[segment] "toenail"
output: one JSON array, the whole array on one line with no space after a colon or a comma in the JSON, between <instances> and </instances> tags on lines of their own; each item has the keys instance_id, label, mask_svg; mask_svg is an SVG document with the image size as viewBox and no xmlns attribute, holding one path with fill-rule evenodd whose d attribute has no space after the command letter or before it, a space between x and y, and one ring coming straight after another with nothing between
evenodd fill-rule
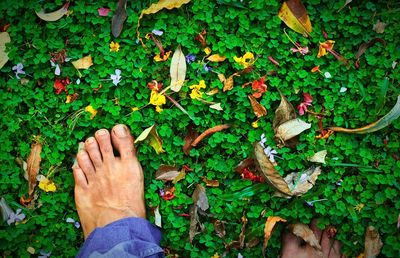
<instances>
[{"instance_id":1,"label":"toenail","mask_svg":"<svg viewBox=\"0 0 400 258\"><path fill-rule=\"evenodd\" d=\"M107 134L107 130L106 129L102 129L98 131L97 130L97 135L101 135L99 136L106 135Z\"/></svg>"},{"instance_id":2,"label":"toenail","mask_svg":"<svg viewBox=\"0 0 400 258\"><path fill-rule=\"evenodd\" d=\"M115 126L114 131L115 129L115 132L118 137L126 137L128 135L126 126L120 124L120 125Z\"/></svg>"},{"instance_id":3,"label":"toenail","mask_svg":"<svg viewBox=\"0 0 400 258\"><path fill-rule=\"evenodd\" d=\"M92 137L91 137L87 139L86 142L87 143L89 144L94 142L94 138Z\"/></svg>"}]
</instances>

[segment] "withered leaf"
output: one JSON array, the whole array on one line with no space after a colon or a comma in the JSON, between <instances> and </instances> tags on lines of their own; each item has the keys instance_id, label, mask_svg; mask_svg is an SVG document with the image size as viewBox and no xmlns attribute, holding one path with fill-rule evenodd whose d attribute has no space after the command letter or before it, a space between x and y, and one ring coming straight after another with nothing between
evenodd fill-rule
<instances>
[{"instance_id":1,"label":"withered leaf","mask_svg":"<svg viewBox=\"0 0 400 258\"><path fill-rule=\"evenodd\" d=\"M309 36L312 31L312 26L308 15L306 9L300 0L288 0L282 4L282 6L278 14L279 18L290 28L306 37Z\"/></svg>"},{"instance_id":2,"label":"withered leaf","mask_svg":"<svg viewBox=\"0 0 400 258\"><path fill-rule=\"evenodd\" d=\"M41 156L40 156L42 149L42 145L40 142L40 136L35 136L36 139L34 143L32 143L31 147L31 151L27 159L27 170L29 181L29 188L28 193L30 197L32 197L34 190L35 186L36 188L37 182L36 177L38 173L40 168Z\"/></svg>"},{"instance_id":3,"label":"withered leaf","mask_svg":"<svg viewBox=\"0 0 400 258\"><path fill-rule=\"evenodd\" d=\"M206 183L206 186L215 187L219 187L219 181L217 180L210 180L205 177L202 177L203 182Z\"/></svg>"},{"instance_id":4,"label":"withered leaf","mask_svg":"<svg viewBox=\"0 0 400 258\"><path fill-rule=\"evenodd\" d=\"M302 132L310 128L311 124L307 123L302 120L297 118L297 119L290 120L278 126L275 131L275 138L276 138L278 142L285 144L286 141L298 135Z\"/></svg>"},{"instance_id":5,"label":"withered leaf","mask_svg":"<svg viewBox=\"0 0 400 258\"><path fill-rule=\"evenodd\" d=\"M214 54L212 55L208 57L207 56L207 60L209 60L211 62L222 62L226 60L226 57L224 56L219 55L221 54Z\"/></svg>"},{"instance_id":6,"label":"withered leaf","mask_svg":"<svg viewBox=\"0 0 400 258\"><path fill-rule=\"evenodd\" d=\"M263 252L264 254L267 247L269 239L271 238L272 232L277 222L287 222L286 220L280 217L276 216L269 216L266 221L265 223L264 230L264 237L263 248ZM265 257L265 254L264 255Z\"/></svg>"},{"instance_id":7,"label":"withered leaf","mask_svg":"<svg viewBox=\"0 0 400 258\"><path fill-rule=\"evenodd\" d=\"M126 8L127 0L119 0L118 3L117 8L113 17L112 18L112 32L113 36L117 38L120 34L122 30L123 26L124 23L127 17Z\"/></svg>"},{"instance_id":8,"label":"withered leaf","mask_svg":"<svg viewBox=\"0 0 400 258\"><path fill-rule=\"evenodd\" d=\"M6 64L8 60L9 60L8 55L6 51L6 48L5 44L10 42L11 40L8 32L0 32L0 69Z\"/></svg>"},{"instance_id":9,"label":"withered leaf","mask_svg":"<svg viewBox=\"0 0 400 258\"><path fill-rule=\"evenodd\" d=\"M274 167L274 166L266 155L265 155L263 147L259 145L261 144L256 143L254 145L254 151L256 159L257 162L260 168L262 173L269 184L284 195L291 196L292 194L287 184L284 180L279 174Z\"/></svg>"},{"instance_id":10,"label":"withered leaf","mask_svg":"<svg viewBox=\"0 0 400 258\"><path fill-rule=\"evenodd\" d=\"M155 180L162 180L171 181L175 179L180 173L176 167L175 166L165 165L160 165L160 166L156 172L155 178L157 179Z\"/></svg>"},{"instance_id":11,"label":"withered leaf","mask_svg":"<svg viewBox=\"0 0 400 258\"><path fill-rule=\"evenodd\" d=\"M252 95L248 95L249 101L250 99L251 106L255 115L258 117L256 118L260 118L268 114L264 106L261 105Z\"/></svg>"},{"instance_id":12,"label":"withered leaf","mask_svg":"<svg viewBox=\"0 0 400 258\"><path fill-rule=\"evenodd\" d=\"M188 126L188 131L184 139L184 146L182 147L183 151L186 155L189 155L192 148L192 143L198 136L198 134L194 129L193 123Z\"/></svg>"},{"instance_id":13,"label":"withered leaf","mask_svg":"<svg viewBox=\"0 0 400 258\"><path fill-rule=\"evenodd\" d=\"M60 19L68 12L69 2L67 2L63 7L56 11L48 13L46 13L42 10L36 13L39 18L46 21L56 21Z\"/></svg>"},{"instance_id":14,"label":"withered leaf","mask_svg":"<svg viewBox=\"0 0 400 258\"><path fill-rule=\"evenodd\" d=\"M385 27L386 27L386 23L384 23L379 20L378 20L376 24L374 24L373 29L376 32L380 34L384 33Z\"/></svg>"},{"instance_id":15,"label":"withered leaf","mask_svg":"<svg viewBox=\"0 0 400 258\"><path fill-rule=\"evenodd\" d=\"M182 51L180 44L177 49L175 51L172 58L170 68L171 84L171 89L176 92L179 92L184 83L186 75L186 69L187 69L185 56Z\"/></svg>"},{"instance_id":16,"label":"withered leaf","mask_svg":"<svg viewBox=\"0 0 400 258\"><path fill-rule=\"evenodd\" d=\"M159 154L165 151L163 150L162 145L162 140L159 136L156 130L156 126L154 123L154 125L146 129L136 138L135 143L146 140L148 140L149 144L151 145L156 152L158 154Z\"/></svg>"},{"instance_id":17,"label":"withered leaf","mask_svg":"<svg viewBox=\"0 0 400 258\"><path fill-rule=\"evenodd\" d=\"M321 171L320 167L312 167L307 170L301 173L294 172L287 175L284 179L284 180L287 184L293 196L299 196L308 192L314 185L317 179L321 172ZM278 195L279 197L279 192Z\"/></svg>"},{"instance_id":18,"label":"withered leaf","mask_svg":"<svg viewBox=\"0 0 400 258\"><path fill-rule=\"evenodd\" d=\"M212 110L213 109L220 111L224 111L223 110L221 106L221 103L216 103L209 106Z\"/></svg>"},{"instance_id":19,"label":"withered leaf","mask_svg":"<svg viewBox=\"0 0 400 258\"><path fill-rule=\"evenodd\" d=\"M327 154L327 150L323 150L321 151L320 151L316 153L312 156L307 158L308 161L312 162L325 164L325 158Z\"/></svg>"},{"instance_id":20,"label":"withered leaf","mask_svg":"<svg viewBox=\"0 0 400 258\"><path fill-rule=\"evenodd\" d=\"M364 134L374 132L379 130L387 126L392 122L397 119L400 115L400 94L397 99L397 101L395 105L386 115L375 122L360 128L354 129L349 129L341 127L333 127L327 128L330 130L337 132L351 133L360 134Z\"/></svg>"},{"instance_id":21,"label":"withered leaf","mask_svg":"<svg viewBox=\"0 0 400 258\"><path fill-rule=\"evenodd\" d=\"M219 220L215 220L214 223L214 229L218 237L223 238L224 238L225 234L226 234L224 222Z\"/></svg>"},{"instance_id":22,"label":"withered leaf","mask_svg":"<svg viewBox=\"0 0 400 258\"><path fill-rule=\"evenodd\" d=\"M190 211L190 221L189 234L189 238L191 244L195 236L199 233L197 230L198 218L197 209L198 209L196 204L195 204L191 206Z\"/></svg>"},{"instance_id":23,"label":"withered leaf","mask_svg":"<svg viewBox=\"0 0 400 258\"><path fill-rule=\"evenodd\" d=\"M223 92L232 90L234 85L234 77L236 76L240 76L240 74L239 73L235 73L233 74L226 79L223 83L224 83ZM220 80L222 79L221 77Z\"/></svg>"},{"instance_id":24,"label":"withered leaf","mask_svg":"<svg viewBox=\"0 0 400 258\"><path fill-rule=\"evenodd\" d=\"M200 135L192 142L191 146L196 147L198 143L199 143L206 137L212 134L229 128L231 126L227 124L225 124L221 125L215 126L206 130Z\"/></svg>"},{"instance_id":25,"label":"withered leaf","mask_svg":"<svg viewBox=\"0 0 400 258\"><path fill-rule=\"evenodd\" d=\"M94 64L93 63L91 56L92 55L89 55L82 58L72 62L73 66L77 69L87 69Z\"/></svg>"},{"instance_id":26,"label":"withered leaf","mask_svg":"<svg viewBox=\"0 0 400 258\"><path fill-rule=\"evenodd\" d=\"M274 130L276 130L278 126L288 121L296 118L296 114L295 110L293 106L281 92L279 90L279 93L281 97L281 101L279 106L275 112L275 116L273 122L273 126Z\"/></svg>"},{"instance_id":27,"label":"withered leaf","mask_svg":"<svg viewBox=\"0 0 400 258\"><path fill-rule=\"evenodd\" d=\"M385 47L386 46L386 42L383 39L379 38L375 38L365 43L362 43L359 47L357 53L356 52L355 56L357 60L365 53L368 48L373 46L374 45L378 42L382 43Z\"/></svg>"},{"instance_id":28,"label":"withered leaf","mask_svg":"<svg viewBox=\"0 0 400 258\"><path fill-rule=\"evenodd\" d=\"M250 158L247 158L245 159L238 164L235 168L235 172L240 174L244 172L242 171L246 168L247 168L251 166L254 166L254 159Z\"/></svg>"},{"instance_id":29,"label":"withered leaf","mask_svg":"<svg viewBox=\"0 0 400 258\"><path fill-rule=\"evenodd\" d=\"M206 190L201 184L197 184L195 189L192 195L192 200L194 204L198 206L201 210L206 211L209 207L208 199L206 194Z\"/></svg>"},{"instance_id":30,"label":"withered leaf","mask_svg":"<svg viewBox=\"0 0 400 258\"><path fill-rule=\"evenodd\" d=\"M373 226L368 226L365 236L365 245L364 254L365 258L374 258L378 256L383 245L379 234L375 229Z\"/></svg>"},{"instance_id":31,"label":"withered leaf","mask_svg":"<svg viewBox=\"0 0 400 258\"><path fill-rule=\"evenodd\" d=\"M312 247L318 251L322 256L322 250L321 246L314 233L308 226L302 223L297 223L289 226L289 228L292 232L295 235L301 238Z\"/></svg>"},{"instance_id":32,"label":"withered leaf","mask_svg":"<svg viewBox=\"0 0 400 258\"><path fill-rule=\"evenodd\" d=\"M159 206L157 206L154 210L155 221L155 225L161 228L162 226L162 219L161 215L159 211Z\"/></svg>"}]
</instances>

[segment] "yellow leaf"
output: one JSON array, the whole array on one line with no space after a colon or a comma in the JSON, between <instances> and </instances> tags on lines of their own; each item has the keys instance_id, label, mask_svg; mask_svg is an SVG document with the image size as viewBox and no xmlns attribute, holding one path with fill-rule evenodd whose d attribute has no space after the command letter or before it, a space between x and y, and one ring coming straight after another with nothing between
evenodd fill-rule
<instances>
[{"instance_id":1,"label":"yellow leaf","mask_svg":"<svg viewBox=\"0 0 400 258\"><path fill-rule=\"evenodd\" d=\"M94 64L93 63L91 56L92 55L89 55L82 58L72 62L73 66L77 69L87 69Z\"/></svg>"},{"instance_id":2,"label":"yellow leaf","mask_svg":"<svg viewBox=\"0 0 400 258\"><path fill-rule=\"evenodd\" d=\"M386 115L375 122L360 128L354 129L350 129L339 127L333 127L327 128L330 130L337 132L353 133L358 134L364 134L374 132L379 130L387 126L392 122L397 119L400 115L400 94L397 99L397 101L394 107Z\"/></svg>"},{"instance_id":3,"label":"yellow leaf","mask_svg":"<svg viewBox=\"0 0 400 258\"><path fill-rule=\"evenodd\" d=\"M187 66L186 65L186 61L185 56L182 51L180 44L177 49L175 51L172 58L170 68L171 83L170 83L172 91L179 92L185 80Z\"/></svg>"},{"instance_id":4,"label":"yellow leaf","mask_svg":"<svg viewBox=\"0 0 400 258\"><path fill-rule=\"evenodd\" d=\"M159 136L156 130L156 126L154 123L154 125L144 130L135 141L135 143L146 140L148 140L150 145L151 145L156 152L158 154L159 154L165 151L162 148L162 140Z\"/></svg>"},{"instance_id":5,"label":"yellow leaf","mask_svg":"<svg viewBox=\"0 0 400 258\"><path fill-rule=\"evenodd\" d=\"M175 180L172 181L173 184L175 184L179 181L185 178L186 174L186 171L183 169L182 169L177 177L173 179Z\"/></svg>"},{"instance_id":6,"label":"yellow leaf","mask_svg":"<svg viewBox=\"0 0 400 258\"><path fill-rule=\"evenodd\" d=\"M0 69L6 64L8 60L9 60L8 55L6 51L6 47L5 44L10 42L11 40L9 35L8 32L1 32L0 35Z\"/></svg>"},{"instance_id":7,"label":"yellow leaf","mask_svg":"<svg viewBox=\"0 0 400 258\"><path fill-rule=\"evenodd\" d=\"M212 62L222 62L226 60L226 57L222 56L218 54L214 54L210 56L206 59Z\"/></svg>"},{"instance_id":8,"label":"yellow leaf","mask_svg":"<svg viewBox=\"0 0 400 258\"><path fill-rule=\"evenodd\" d=\"M306 10L304 6L300 0L288 0L282 4L282 6L278 14L279 18L290 28L306 37L309 36L312 31L312 26L308 15Z\"/></svg>"},{"instance_id":9,"label":"yellow leaf","mask_svg":"<svg viewBox=\"0 0 400 258\"><path fill-rule=\"evenodd\" d=\"M264 236L263 251L264 253L267 246L269 239L271 238L272 232L274 228L276 223L281 221L283 222L287 222L286 220L280 217L276 216L269 216L266 221L264 229Z\"/></svg>"},{"instance_id":10,"label":"yellow leaf","mask_svg":"<svg viewBox=\"0 0 400 258\"><path fill-rule=\"evenodd\" d=\"M42 9L40 12L36 12L37 16L43 20L48 21L56 21L60 19L66 14L67 14L68 10L69 3L66 3L63 7L56 11L48 13L44 13L44 12Z\"/></svg>"},{"instance_id":11,"label":"yellow leaf","mask_svg":"<svg viewBox=\"0 0 400 258\"><path fill-rule=\"evenodd\" d=\"M142 44L143 45L144 45L140 37L139 26L140 28L140 20L144 17L142 16L156 13L165 8L170 10L174 8L179 8L181 5L189 3L192 0L161 0L158 2L153 4L148 8L142 11L139 17L136 31L137 33L137 37Z\"/></svg>"}]
</instances>

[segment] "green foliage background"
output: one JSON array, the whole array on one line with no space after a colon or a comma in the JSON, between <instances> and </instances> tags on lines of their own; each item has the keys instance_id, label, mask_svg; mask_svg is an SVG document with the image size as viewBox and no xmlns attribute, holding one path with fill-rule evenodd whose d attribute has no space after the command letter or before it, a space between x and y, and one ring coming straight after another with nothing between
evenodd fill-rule
<instances>
[{"instance_id":1,"label":"green foliage background","mask_svg":"<svg viewBox=\"0 0 400 258\"><path fill-rule=\"evenodd\" d=\"M253 72L236 78L236 88L224 93L216 74L203 72L200 62L188 66L187 81L181 92L173 96L194 118L198 132L222 123L233 124L232 128L209 137L186 157L181 149L190 119L168 101L162 114L156 113L152 105L134 113L130 107L143 107L148 103L150 94L147 83L154 79L169 84L169 61L162 63L153 62L153 56L159 52L152 41L145 41L149 52L135 42L138 15L154 1L129 1L127 8L128 18L118 40L111 35L111 18L116 7L116 1L71 1L72 14L55 22L40 21L33 10L55 10L64 5L62 1L6 1L0 3L1 18L12 25L8 29L12 42L7 46L10 60L0 71L1 125L0 165L1 176L0 193L14 209L22 208L17 199L27 193L27 183L20 168L14 161L17 156L27 159L33 135L41 134L45 140L42 156L41 173L46 174L50 166L59 165L53 179L58 188L56 193L46 193L37 188L42 207L32 210L24 209L27 219L26 223L8 226L5 222L0 225L0 249L5 257L28 257L27 247L51 251L54 257L70 257L75 255L83 242L82 232L64 221L68 216L78 220L74 204L71 167L78 143L101 128L110 128L117 123L127 123L135 136L156 122L166 152L159 155L147 144L140 144L139 158L145 171L147 206L154 207L159 205L163 220L163 245L183 257L209 257L216 253L222 254L225 249L223 241L214 234L212 220L201 216L206 231L196 236L192 245L188 242L189 219L177 215L189 212L194 183L202 183L201 177L220 180L220 188L207 188L211 214L227 223L226 243L238 239L243 214L248 218L247 241L257 237L262 242L265 218L272 215L284 217L291 223L298 221L308 223L317 216L320 228L331 224L338 229L337 237L343 244L343 251L352 258L362 252L365 228L371 224L380 232L384 245L381 254L386 257L400 257L399 231L396 225L400 207L399 195L400 163L392 157L392 153L399 155L399 120L381 131L366 135L335 134L327 140L317 140L318 130L317 119L310 115L302 117L313 126L301 135L299 145L294 149L284 148L277 150L283 159L278 161L281 174L305 170L311 165L306 158L323 149L328 149L328 159L314 188L302 197L290 199L274 198L272 188L264 184L253 184L240 178L233 170L238 163L252 154L252 143L258 141L263 132L268 139L267 144L274 146L272 124L274 113L279 104L279 88L295 106L302 101L302 92L310 93L314 97L312 110L319 112L324 108L329 111L323 124L355 128L373 122L390 110L399 94L399 68L392 69L392 61L399 61L399 3L395 1L356 1L337 13L345 1L304 1L314 29L309 40L286 28L292 39L310 47L311 54L303 56L288 51L293 46L282 32L285 26L277 16L281 1L193 0L179 9L162 11L142 19L140 29L142 36L156 28L165 32L160 38L165 48L173 51L180 43L185 54L192 53L200 60L205 55L195 37L203 29L207 30L207 41L213 52L225 55L228 61L212 65L215 70L227 76L241 68L232 59L249 51L258 56ZM62 67L62 77L69 76L74 82L68 86L69 93L78 92L80 98L69 104L65 103L65 94L55 95L53 87L55 77L48 53L63 50L67 39L68 56L75 60L91 53L95 65L83 71L80 85L74 83L79 75L69 62ZM154 180L154 173L161 164L188 165L195 170L176 186L176 198L171 201L163 201L157 193L164 183ZM255 118L247 98L252 87L243 88L239 85L258 79L274 69L277 76L267 76L268 91L261 99L269 114L262 118L257 129L250 127ZM220 112L188 97L189 87L202 79L206 80L207 90L218 86L221 92L208 99L220 103L225 110ZM353 64L346 67L330 55L317 59L319 41L323 42L322 29L336 42L334 48ZM354 57L359 45L376 37L384 38L386 47L379 43L368 49L360 61L360 70L353 67ZM267 257L277 257L280 249L280 225L269 242ZM92 121L85 111L77 120L74 128L71 114L91 104L100 111ZM30 83L22 86L11 69L22 61ZM245 257L261 257L262 243L254 247L239 251ZM122 81L117 87L107 80L116 69L122 69ZM378 19L388 24L383 34L378 34L371 29ZM309 71L316 65L332 74L331 80ZM379 96L385 75L390 82L386 97ZM97 11L98 7L109 7L112 11L108 17L99 17ZM122 48L117 54L109 51L110 41L118 42ZM329 201L315 203L315 208L306 206L304 202L323 198ZM270 55L281 64L278 68L267 59ZM385 107L379 112L376 102L384 99ZM359 213L353 209L358 203L366 205ZM92 92L100 83L104 86L96 93ZM386 136L389 140L386 149L382 143ZM236 257L238 251L232 250L228 256ZM339 93L340 87L347 87L347 92ZM149 221L155 221L149 209ZM339 180L343 180L341 186L335 186ZM379 167L373 167L377 159Z\"/></svg>"}]
</instances>

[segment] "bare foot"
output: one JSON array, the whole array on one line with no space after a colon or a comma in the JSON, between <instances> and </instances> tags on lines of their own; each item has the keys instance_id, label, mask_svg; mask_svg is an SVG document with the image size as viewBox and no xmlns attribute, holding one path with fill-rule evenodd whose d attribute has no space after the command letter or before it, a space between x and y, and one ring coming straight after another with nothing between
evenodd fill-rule
<instances>
[{"instance_id":1,"label":"bare foot","mask_svg":"<svg viewBox=\"0 0 400 258\"><path fill-rule=\"evenodd\" d=\"M340 247L341 245L339 241L335 240L334 238L330 238L328 230L321 231L316 225L316 220L313 220L310 226L316 237L320 242L322 250L322 255L312 247L307 244L302 244L302 241L298 237L291 233L288 233L283 236L283 246L281 254L281 258L290 258L294 257L299 258L310 258L317 257L332 258L336 258L345 257L341 254Z\"/></svg>"},{"instance_id":2,"label":"bare foot","mask_svg":"<svg viewBox=\"0 0 400 258\"><path fill-rule=\"evenodd\" d=\"M111 130L111 135L106 129L102 129L96 132L94 137L89 137L84 144L85 150L80 151L77 155L77 160L78 164L73 167L73 172L75 180L75 200L78 213L82 226L85 238L85 240L96 227L102 227L117 220L128 217L138 217L145 218L144 185L143 171L137 159L133 143L133 139L128 128L124 125L117 125ZM113 146L119 153L121 157L115 157L113 151Z\"/></svg>"}]
</instances>

